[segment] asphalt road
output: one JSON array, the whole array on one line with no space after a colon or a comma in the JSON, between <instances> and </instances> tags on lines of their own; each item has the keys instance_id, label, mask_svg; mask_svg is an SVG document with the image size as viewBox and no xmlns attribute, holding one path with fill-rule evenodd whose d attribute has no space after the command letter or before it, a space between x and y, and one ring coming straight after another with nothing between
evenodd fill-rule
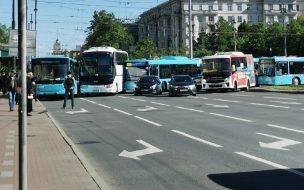
<instances>
[{"instance_id":1,"label":"asphalt road","mask_svg":"<svg viewBox=\"0 0 304 190\"><path fill-rule=\"evenodd\" d=\"M157 190L166 189L290 189L304 189L304 171L303 167L304 153L304 127L303 123L304 103L303 94L293 94L261 92L232 92L207 94L200 92L196 97L188 96L170 97L165 93L159 96L134 96L130 94L120 94L116 96L102 96L82 97L75 100L76 107L73 111L68 105L66 110L61 110L63 100L45 100L41 102L58 122L66 133L84 154L98 173L112 189L122 190L153 189Z\"/></svg>"}]
</instances>

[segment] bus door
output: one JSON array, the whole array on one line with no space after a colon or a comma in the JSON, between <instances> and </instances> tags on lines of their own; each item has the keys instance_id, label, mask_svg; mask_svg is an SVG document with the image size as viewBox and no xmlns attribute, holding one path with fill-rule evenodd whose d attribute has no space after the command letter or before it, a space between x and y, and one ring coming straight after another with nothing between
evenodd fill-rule
<instances>
[{"instance_id":1,"label":"bus door","mask_svg":"<svg viewBox=\"0 0 304 190\"><path fill-rule=\"evenodd\" d=\"M232 57L231 60L231 64L235 71L233 73L232 78L236 78L235 79L237 82L238 87L245 86L246 86L247 80L246 73L248 69L247 66L247 61L246 57Z\"/></svg>"}]
</instances>

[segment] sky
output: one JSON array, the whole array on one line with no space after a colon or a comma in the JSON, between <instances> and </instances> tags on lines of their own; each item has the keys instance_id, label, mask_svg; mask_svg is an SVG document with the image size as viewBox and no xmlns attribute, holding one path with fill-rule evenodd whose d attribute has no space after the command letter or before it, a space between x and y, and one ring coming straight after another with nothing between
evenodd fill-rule
<instances>
[{"instance_id":1,"label":"sky","mask_svg":"<svg viewBox=\"0 0 304 190\"><path fill-rule=\"evenodd\" d=\"M61 44L61 49L67 49L68 51L75 50L77 45L83 45L86 37L85 31L90 25L94 11L99 11L104 10L109 13L113 13L117 19L125 19L128 21L135 19L142 13L168 0L63 0L37 0L37 7L36 22L37 20L36 29L37 33L36 40L36 57L43 56L52 51L54 43L58 39ZM13 10L12 5L13 0L0 0L0 24L8 27L12 27L12 14ZM32 20L33 24L27 24L28 29L35 30L35 0L27 0L27 23L28 23ZM15 0L15 29L18 29L18 0Z\"/></svg>"}]
</instances>

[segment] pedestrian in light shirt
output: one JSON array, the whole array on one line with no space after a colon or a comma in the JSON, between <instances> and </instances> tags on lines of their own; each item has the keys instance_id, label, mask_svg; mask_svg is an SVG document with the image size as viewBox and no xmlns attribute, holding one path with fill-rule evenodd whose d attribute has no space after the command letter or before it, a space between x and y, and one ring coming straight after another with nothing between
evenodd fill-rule
<instances>
[{"instance_id":1,"label":"pedestrian in light shirt","mask_svg":"<svg viewBox=\"0 0 304 190\"><path fill-rule=\"evenodd\" d=\"M16 75L16 71L12 70L14 71L11 71L10 75L7 80L7 85L8 95L10 111L14 111L14 106L16 93L16 89L17 85L15 77Z\"/></svg>"}]
</instances>

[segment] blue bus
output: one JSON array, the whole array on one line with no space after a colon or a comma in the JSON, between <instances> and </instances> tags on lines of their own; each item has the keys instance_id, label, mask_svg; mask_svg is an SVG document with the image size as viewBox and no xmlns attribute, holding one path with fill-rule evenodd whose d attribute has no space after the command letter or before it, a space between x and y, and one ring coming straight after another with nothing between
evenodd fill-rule
<instances>
[{"instance_id":1,"label":"blue bus","mask_svg":"<svg viewBox=\"0 0 304 190\"><path fill-rule=\"evenodd\" d=\"M168 83L172 75L188 75L192 77L195 81L197 86L197 90L201 89L202 64L201 59L197 58L192 59L182 56L164 56L157 59L143 59L129 60L125 60L124 77L124 90L133 90L134 82L138 80L142 75L151 75L158 76L162 86L162 91L165 92L168 90Z\"/></svg>"},{"instance_id":2,"label":"blue bus","mask_svg":"<svg viewBox=\"0 0 304 190\"><path fill-rule=\"evenodd\" d=\"M75 78L74 83L75 81L75 88L74 92L76 96L78 93L78 65L77 60L61 55L53 55L49 56L32 58L31 62L31 66L33 73L36 78L36 92L38 97L44 96L57 95L61 95L65 94L64 84L65 77L67 76L68 70L72 72Z\"/></svg>"},{"instance_id":3,"label":"blue bus","mask_svg":"<svg viewBox=\"0 0 304 190\"><path fill-rule=\"evenodd\" d=\"M284 57L286 56L278 57L280 56L276 56L274 57L263 57L259 58L258 71L258 84L261 85L300 85L304 84L304 57Z\"/></svg>"},{"instance_id":4,"label":"blue bus","mask_svg":"<svg viewBox=\"0 0 304 190\"><path fill-rule=\"evenodd\" d=\"M80 78L79 93L82 94L110 94L114 95L120 92L124 92L123 83L123 75L124 61L129 59L128 52L116 49L112 47L92 47L82 53L82 58L80 64L80 73L79 80Z\"/></svg>"}]
</instances>

